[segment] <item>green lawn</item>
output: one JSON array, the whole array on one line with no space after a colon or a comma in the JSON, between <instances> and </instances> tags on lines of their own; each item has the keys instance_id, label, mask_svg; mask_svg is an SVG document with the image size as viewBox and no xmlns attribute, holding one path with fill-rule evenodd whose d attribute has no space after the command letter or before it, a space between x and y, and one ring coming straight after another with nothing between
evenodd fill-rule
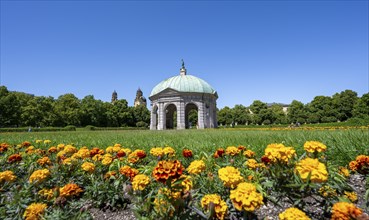
<instances>
[{"instance_id":1,"label":"green lawn","mask_svg":"<svg viewBox=\"0 0 369 220\"><path fill-rule=\"evenodd\" d=\"M184 148L192 149L197 156L202 152L209 154L213 153L216 149L222 147L243 145L255 151L261 157L266 146L271 143L283 143L287 146L293 146L300 156L303 152L303 146L306 141L314 140L319 141L327 145L328 149L327 155L332 162L338 165L345 165L359 154L369 154L369 129L334 130L326 130L322 131L316 130L306 131L302 130L280 131L257 131L225 130L217 129L215 130L186 130L178 131L174 130L164 131L141 131L137 130L133 131L85 131L63 132L40 132L18 133L0 133L0 142L6 142L10 144L18 144L24 141L29 141L33 142L38 139L44 140L49 138L55 146L59 143L70 144L72 143L78 147L84 146L105 148L116 143L119 143L126 147L134 149L139 148L149 151L151 147L168 145L174 147L179 153Z\"/></svg>"}]
</instances>

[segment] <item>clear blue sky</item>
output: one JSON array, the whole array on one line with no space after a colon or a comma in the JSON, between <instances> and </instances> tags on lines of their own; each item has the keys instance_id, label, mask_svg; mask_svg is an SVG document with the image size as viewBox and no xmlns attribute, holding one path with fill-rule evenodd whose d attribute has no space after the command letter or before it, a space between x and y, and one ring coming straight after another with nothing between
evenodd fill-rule
<instances>
[{"instance_id":1,"label":"clear blue sky","mask_svg":"<svg viewBox=\"0 0 369 220\"><path fill-rule=\"evenodd\" d=\"M368 1L349 1L138 1L1 1L1 69L0 84L7 86L10 91L20 91L41 96L52 96L56 98L61 94L72 93L81 99L87 95L93 95L97 100L110 101L112 92L116 89L119 99L124 98L132 106L137 88L141 88L147 99L153 87L161 81L179 73L182 57L185 62L188 74L194 75L205 80L217 90L219 95L218 108L240 104L248 106L254 101L289 103L295 99L307 104L317 95L329 96L347 89L355 90L359 96L368 92Z\"/></svg>"}]
</instances>

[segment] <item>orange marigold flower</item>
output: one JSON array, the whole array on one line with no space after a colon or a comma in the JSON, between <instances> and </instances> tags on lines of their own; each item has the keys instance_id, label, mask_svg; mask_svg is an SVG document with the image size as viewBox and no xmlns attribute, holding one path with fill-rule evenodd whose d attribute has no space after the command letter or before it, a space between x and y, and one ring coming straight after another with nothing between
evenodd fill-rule
<instances>
[{"instance_id":1,"label":"orange marigold flower","mask_svg":"<svg viewBox=\"0 0 369 220\"><path fill-rule=\"evenodd\" d=\"M56 153L57 152L57 148L54 146L53 146L48 149L48 153L52 154L50 153Z\"/></svg>"},{"instance_id":2,"label":"orange marigold flower","mask_svg":"<svg viewBox=\"0 0 369 220\"><path fill-rule=\"evenodd\" d=\"M187 149L183 149L182 154L185 158L189 158L193 157L193 153L192 150Z\"/></svg>"},{"instance_id":3,"label":"orange marigold flower","mask_svg":"<svg viewBox=\"0 0 369 220\"><path fill-rule=\"evenodd\" d=\"M77 196L84 191L76 184L72 183L69 183L59 189L60 196L64 197L68 197Z\"/></svg>"},{"instance_id":4,"label":"orange marigold flower","mask_svg":"<svg viewBox=\"0 0 369 220\"><path fill-rule=\"evenodd\" d=\"M152 173L153 177L158 181L164 183L168 180L166 179L177 179L182 175L184 168L182 164L177 160L173 160L175 161L159 161Z\"/></svg>"},{"instance_id":5,"label":"orange marigold flower","mask_svg":"<svg viewBox=\"0 0 369 220\"><path fill-rule=\"evenodd\" d=\"M239 148L237 149L241 151L246 150L246 147L241 145L240 145L236 148Z\"/></svg>"},{"instance_id":6,"label":"orange marigold flower","mask_svg":"<svg viewBox=\"0 0 369 220\"><path fill-rule=\"evenodd\" d=\"M358 219L358 217L362 214L362 210L354 205L355 204L344 202L338 202L334 204L332 208L332 213L331 220L345 220Z\"/></svg>"},{"instance_id":7,"label":"orange marigold flower","mask_svg":"<svg viewBox=\"0 0 369 220\"><path fill-rule=\"evenodd\" d=\"M116 177L117 173L116 171L109 171L104 175L104 179L109 179L113 176Z\"/></svg>"},{"instance_id":8,"label":"orange marigold flower","mask_svg":"<svg viewBox=\"0 0 369 220\"><path fill-rule=\"evenodd\" d=\"M23 215L23 216L25 219L26 220L36 220L41 219L44 212L47 207L47 205L43 203L33 203L27 207Z\"/></svg>"},{"instance_id":9,"label":"orange marigold flower","mask_svg":"<svg viewBox=\"0 0 369 220\"><path fill-rule=\"evenodd\" d=\"M295 219L302 220L310 220L310 218L302 211L296 208L292 207L285 210L285 211L279 214L279 219L282 220L297 220Z\"/></svg>"},{"instance_id":10,"label":"orange marigold flower","mask_svg":"<svg viewBox=\"0 0 369 220\"><path fill-rule=\"evenodd\" d=\"M350 173L348 169L345 167L339 167L339 174L343 175L345 177L349 177Z\"/></svg>"},{"instance_id":11,"label":"orange marigold flower","mask_svg":"<svg viewBox=\"0 0 369 220\"><path fill-rule=\"evenodd\" d=\"M349 167L352 171L356 171L358 168L358 163L356 161L352 161L349 163Z\"/></svg>"},{"instance_id":12,"label":"orange marigold flower","mask_svg":"<svg viewBox=\"0 0 369 220\"><path fill-rule=\"evenodd\" d=\"M368 174L369 172L369 156L364 155L360 155L358 156L357 156L355 161L351 161L349 165L350 169L354 171L356 171L362 174Z\"/></svg>"},{"instance_id":13,"label":"orange marigold flower","mask_svg":"<svg viewBox=\"0 0 369 220\"><path fill-rule=\"evenodd\" d=\"M247 157L248 158L253 158L255 156L255 152L254 152L251 150L248 150L244 151L243 155Z\"/></svg>"},{"instance_id":14,"label":"orange marigold flower","mask_svg":"<svg viewBox=\"0 0 369 220\"><path fill-rule=\"evenodd\" d=\"M221 219L221 220L225 218L225 215L227 211L227 205L225 201L217 194L206 194L201 200L201 205L204 210L212 212L211 211L213 210L209 210L213 208L217 219Z\"/></svg>"},{"instance_id":15,"label":"orange marigold flower","mask_svg":"<svg viewBox=\"0 0 369 220\"><path fill-rule=\"evenodd\" d=\"M21 143L22 148L23 147L26 147L31 146L31 143L27 141L25 141Z\"/></svg>"},{"instance_id":16,"label":"orange marigold flower","mask_svg":"<svg viewBox=\"0 0 369 220\"><path fill-rule=\"evenodd\" d=\"M215 158L217 158L222 157L225 152L226 151L222 148L218 148L220 149L217 149L213 156Z\"/></svg>"},{"instance_id":17,"label":"orange marigold flower","mask_svg":"<svg viewBox=\"0 0 369 220\"><path fill-rule=\"evenodd\" d=\"M49 158L50 157L44 157L39 159L38 158L37 163L42 166L48 165L51 165L52 164Z\"/></svg>"},{"instance_id":18,"label":"orange marigold flower","mask_svg":"<svg viewBox=\"0 0 369 220\"><path fill-rule=\"evenodd\" d=\"M11 146L6 143L1 143L0 146L0 153L2 153L6 151L7 151L7 149Z\"/></svg>"},{"instance_id":19,"label":"orange marigold flower","mask_svg":"<svg viewBox=\"0 0 369 220\"><path fill-rule=\"evenodd\" d=\"M129 167L131 166L124 165L126 166L121 167L119 170L120 173L125 176L131 180L140 172L137 169L133 168Z\"/></svg>"},{"instance_id":20,"label":"orange marigold flower","mask_svg":"<svg viewBox=\"0 0 369 220\"><path fill-rule=\"evenodd\" d=\"M22 156L19 154L14 154L10 156L9 155L8 162L11 163L17 162L22 160Z\"/></svg>"},{"instance_id":21,"label":"orange marigold flower","mask_svg":"<svg viewBox=\"0 0 369 220\"><path fill-rule=\"evenodd\" d=\"M91 158L98 154L102 155L103 153L104 155L104 150L100 149L95 147L96 148L91 149L90 152L90 156Z\"/></svg>"}]
</instances>

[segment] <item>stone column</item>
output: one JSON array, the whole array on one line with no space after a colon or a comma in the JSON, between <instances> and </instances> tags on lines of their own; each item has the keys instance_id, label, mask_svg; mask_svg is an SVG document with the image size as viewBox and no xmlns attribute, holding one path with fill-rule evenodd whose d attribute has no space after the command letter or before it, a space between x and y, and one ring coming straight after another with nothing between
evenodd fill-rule
<instances>
[{"instance_id":1,"label":"stone column","mask_svg":"<svg viewBox=\"0 0 369 220\"><path fill-rule=\"evenodd\" d=\"M198 129L204 129L205 125L205 104L202 102L201 101L198 105L198 115L199 113L198 122Z\"/></svg>"},{"instance_id":2,"label":"stone column","mask_svg":"<svg viewBox=\"0 0 369 220\"><path fill-rule=\"evenodd\" d=\"M165 118L165 114L164 103L159 103L158 116L158 128L156 129L160 130L164 130L165 128L165 124L164 124L166 120Z\"/></svg>"},{"instance_id":3,"label":"stone column","mask_svg":"<svg viewBox=\"0 0 369 220\"><path fill-rule=\"evenodd\" d=\"M178 131L180 129L185 129L185 109L184 102L178 102L177 104L176 102L177 110L177 127Z\"/></svg>"},{"instance_id":4,"label":"stone column","mask_svg":"<svg viewBox=\"0 0 369 220\"><path fill-rule=\"evenodd\" d=\"M154 104L151 110L150 126L150 130L156 130L157 128L157 117L156 119L157 114L154 110L156 106Z\"/></svg>"}]
</instances>

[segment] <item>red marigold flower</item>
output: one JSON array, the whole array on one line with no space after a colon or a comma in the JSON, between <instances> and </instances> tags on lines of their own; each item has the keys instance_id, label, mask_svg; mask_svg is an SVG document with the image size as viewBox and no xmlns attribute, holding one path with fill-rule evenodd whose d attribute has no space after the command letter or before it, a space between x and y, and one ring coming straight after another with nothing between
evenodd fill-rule
<instances>
[{"instance_id":1,"label":"red marigold flower","mask_svg":"<svg viewBox=\"0 0 369 220\"><path fill-rule=\"evenodd\" d=\"M117 152L116 156L119 158L126 156L126 155L125 151L121 150Z\"/></svg>"},{"instance_id":2,"label":"red marigold flower","mask_svg":"<svg viewBox=\"0 0 369 220\"><path fill-rule=\"evenodd\" d=\"M222 148L218 148L220 149L217 149L213 156L215 158L217 158L222 157L225 152L226 151Z\"/></svg>"},{"instance_id":3,"label":"red marigold flower","mask_svg":"<svg viewBox=\"0 0 369 220\"><path fill-rule=\"evenodd\" d=\"M124 165L126 166L121 167L119 170L120 173L125 176L131 179L129 180L131 180L140 172L136 169L129 167L131 166Z\"/></svg>"},{"instance_id":4,"label":"red marigold flower","mask_svg":"<svg viewBox=\"0 0 369 220\"><path fill-rule=\"evenodd\" d=\"M194 155L193 154L192 150L187 149L183 149L182 153L185 158L190 158Z\"/></svg>"},{"instance_id":5,"label":"red marigold flower","mask_svg":"<svg viewBox=\"0 0 369 220\"><path fill-rule=\"evenodd\" d=\"M246 147L241 145L237 147L239 148L237 149L241 150L241 151L246 149Z\"/></svg>"},{"instance_id":6,"label":"red marigold flower","mask_svg":"<svg viewBox=\"0 0 369 220\"><path fill-rule=\"evenodd\" d=\"M100 149L95 147L96 148L91 149L90 152L90 156L91 158L96 155L99 154L104 154L104 151Z\"/></svg>"},{"instance_id":7,"label":"red marigold flower","mask_svg":"<svg viewBox=\"0 0 369 220\"><path fill-rule=\"evenodd\" d=\"M269 157L265 155L261 157L261 161L265 164L268 164L272 161L268 158Z\"/></svg>"},{"instance_id":8,"label":"red marigold flower","mask_svg":"<svg viewBox=\"0 0 369 220\"><path fill-rule=\"evenodd\" d=\"M177 179L182 175L184 168L182 164L177 160L173 160L175 161L159 161L157 165L154 169L152 174L155 179L160 182L165 183L169 178L173 180L173 179Z\"/></svg>"},{"instance_id":9,"label":"red marigold flower","mask_svg":"<svg viewBox=\"0 0 369 220\"><path fill-rule=\"evenodd\" d=\"M11 163L17 162L22 160L22 156L19 154L14 154L10 156L9 155L8 162Z\"/></svg>"},{"instance_id":10,"label":"red marigold flower","mask_svg":"<svg viewBox=\"0 0 369 220\"><path fill-rule=\"evenodd\" d=\"M135 150L137 156L141 159L146 157L146 155L145 151L141 150Z\"/></svg>"},{"instance_id":11,"label":"red marigold flower","mask_svg":"<svg viewBox=\"0 0 369 220\"><path fill-rule=\"evenodd\" d=\"M1 153L7 150L10 146L6 143L1 143L0 146L0 153Z\"/></svg>"}]
</instances>

